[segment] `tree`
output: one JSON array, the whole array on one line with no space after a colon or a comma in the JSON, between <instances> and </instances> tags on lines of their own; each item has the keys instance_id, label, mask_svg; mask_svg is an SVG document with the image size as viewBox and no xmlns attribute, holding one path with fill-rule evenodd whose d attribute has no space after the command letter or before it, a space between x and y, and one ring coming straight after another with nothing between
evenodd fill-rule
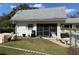
<instances>
[{"instance_id":1,"label":"tree","mask_svg":"<svg viewBox=\"0 0 79 59\"><path fill-rule=\"evenodd\" d=\"M14 8L13 9L8 15L7 13L8 18L10 19L18 10L22 10L33 9L39 9L34 7L29 7L28 5L24 3L25 4L20 4L20 5Z\"/></svg>"},{"instance_id":2,"label":"tree","mask_svg":"<svg viewBox=\"0 0 79 59\"><path fill-rule=\"evenodd\" d=\"M0 31L4 32L3 31L3 30L6 31L8 31L9 28L9 31L12 27L14 29L15 24L13 24L10 20L13 15L19 10L23 10L32 9L38 9L36 8L30 7L26 4L20 4L20 5L14 8L13 9L9 14L7 14L3 13L3 16L0 17ZM7 30L7 28L8 28L8 29Z\"/></svg>"},{"instance_id":3,"label":"tree","mask_svg":"<svg viewBox=\"0 0 79 59\"><path fill-rule=\"evenodd\" d=\"M20 4L19 6L19 10L31 9L27 4Z\"/></svg>"}]
</instances>

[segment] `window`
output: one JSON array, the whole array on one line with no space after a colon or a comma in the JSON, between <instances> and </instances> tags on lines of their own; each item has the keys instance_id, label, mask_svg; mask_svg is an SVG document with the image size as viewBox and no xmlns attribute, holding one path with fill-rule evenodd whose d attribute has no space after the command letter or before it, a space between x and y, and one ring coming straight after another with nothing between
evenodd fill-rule
<instances>
[{"instance_id":1,"label":"window","mask_svg":"<svg viewBox=\"0 0 79 59\"><path fill-rule=\"evenodd\" d=\"M79 24L77 24L76 26L77 30L79 28Z\"/></svg>"},{"instance_id":2,"label":"window","mask_svg":"<svg viewBox=\"0 0 79 59\"><path fill-rule=\"evenodd\" d=\"M61 28L68 28L66 29L72 28L72 24L61 24Z\"/></svg>"},{"instance_id":3,"label":"window","mask_svg":"<svg viewBox=\"0 0 79 59\"><path fill-rule=\"evenodd\" d=\"M68 38L69 37L69 33L61 33L61 38Z\"/></svg>"},{"instance_id":4,"label":"window","mask_svg":"<svg viewBox=\"0 0 79 59\"><path fill-rule=\"evenodd\" d=\"M72 24L67 24L63 27L68 28L72 28Z\"/></svg>"},{"instance_id":5,"label":"window","mask_svg":"<svg viewBox=\"0 0 79 59\"><path fill-rule=\"evenodd\" d=\"M28 24L28 29L32 29L33 28L33 24Z\"/></svg>"}]
</instances>

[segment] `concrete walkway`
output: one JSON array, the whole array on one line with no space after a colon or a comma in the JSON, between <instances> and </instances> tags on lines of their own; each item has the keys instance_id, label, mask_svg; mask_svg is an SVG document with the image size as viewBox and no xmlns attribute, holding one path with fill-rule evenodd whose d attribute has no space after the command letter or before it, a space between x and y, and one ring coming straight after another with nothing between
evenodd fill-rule
<instances>
[{"instance_id":1,"label":"concrete walkway","mask_svg":"<svg viewBox=\"0 0 79 59\"><path fill-rule=\"evenodd\" d=\"M9 46L1 45L0 46L1 47L7 48L14 49L27 52L38 54L43 55L51 55L46 53L45 53L37 51L36 51L25 49L13 47Z\"/></svg>"},{"instance_id":2,"label":"concrete walkway","mask_svg":"<svg viewBox=\"0 0 79 59\"><path fill-rule=\"evenodd\" d=\"M51 38L46 39L54 43L63 47L69 47L69 45L62 43L58 40Z\"/></svg>"}]
</instances>

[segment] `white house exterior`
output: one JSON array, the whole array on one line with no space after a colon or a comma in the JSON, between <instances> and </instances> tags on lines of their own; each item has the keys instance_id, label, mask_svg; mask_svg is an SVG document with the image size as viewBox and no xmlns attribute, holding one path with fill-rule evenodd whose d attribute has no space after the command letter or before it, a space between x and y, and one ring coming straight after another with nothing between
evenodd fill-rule
<instances>
[{"instance_id":1,"label":"white house exterior","mask_svg":"<svg viewBox=\"0 0 79 59\"><path fill-rule=\"evenodd\" d=\"M71 18L67 18L66 14L65 10L66 12L66 8L64 7L54 7L56 8L51 8L39 9L25 10L21 10L16 13L11 19L11 21L12 21L16 24L15 28L15 32L17 35L18 36L27 36L25 37L31 36L33 30L34 32L35 30L35 36L41 36L39 35L43 36L47 36L45 37L50 36L51 36L51 33L54 32L58 38L61 38L61 33L66 31L66 29L62 30L61 27L62 24L73 24L72 26L72 28L74 24L77 24L79 23L78 19L79 19L79 18ZM76 19L76 21L74 20Z\"/></svg>"}]
</instances>

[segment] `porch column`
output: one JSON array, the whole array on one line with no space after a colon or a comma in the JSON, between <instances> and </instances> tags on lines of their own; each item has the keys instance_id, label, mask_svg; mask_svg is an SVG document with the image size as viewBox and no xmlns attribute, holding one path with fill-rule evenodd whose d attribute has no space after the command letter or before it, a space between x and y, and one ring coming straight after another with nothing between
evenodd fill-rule
<instances>
[{"instance_id":1,"label":"porch column","mask_svg":"<svg viewBox=\"0 0 79 59\"><path fill-rule=\"evenodd\" d=\"M16 23L15 30L15 35L16 33L18 37L19 35L18 31L17 33L18 29L18 25Z\"/></svg>"},{"instance_id":2,"label":"porch column","mask_svg":"<svg viewBox=\"0 0 79 59\"><path fill-rule=\"evenodd\" d=\"M34 24L34 26L33 30L35 30L35 34L37 37L37 24Z\"/></svg>"},{"instance_id":3,"label":"porch column","mask_svg":"<svg viewBox=\"0 0 79 59\"><path fill-rule=\"evenodd\" d=\"M61 31L60 24L57 24L57 38L60 39L61 37Z\"/></svg>"}]
</instances>

